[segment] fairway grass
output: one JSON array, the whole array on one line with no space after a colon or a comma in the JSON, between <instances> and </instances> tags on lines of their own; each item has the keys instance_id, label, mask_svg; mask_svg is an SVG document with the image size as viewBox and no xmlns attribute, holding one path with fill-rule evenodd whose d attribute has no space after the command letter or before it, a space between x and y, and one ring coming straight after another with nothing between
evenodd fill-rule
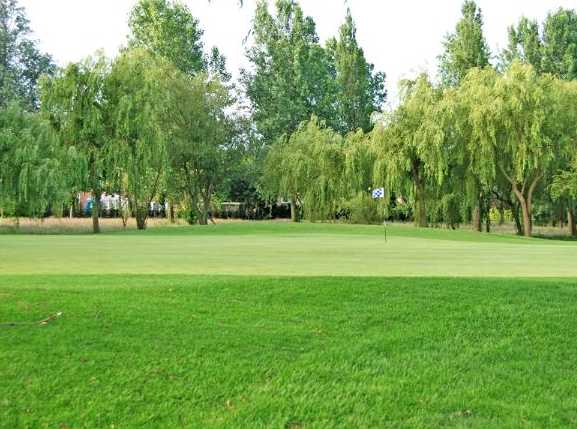
<instances>
[{"instance_id":1,"label":"fairway grass","mask_svg":"<svg viewBox=\"0 0 577 429\"><path fill-rule=\"evenodd\" d=\"M207 227L172 227L158 228L143 232L133 231L109 233L97 236L87 234L65 235L0 235L0 274L192 274L294 276L408 276L577 277L577 243L525 238L508 235L481 234L468 231L429 230L396 225L389 228L386 241L384 227L339 225L274 223L216 225Z\"/></svg>"},{"instance_id":2,"label":"fairway grass","mask_svg":"<svg viewBox=\"0 0 577 429\"><path fill-rule=\"evenodd\" d=\"M577 373L576 282L571 280L300 278L169 276L115 276L0 276L0 313L3 321L25 322L39 320L60 311L63 316L45 326L29 324L0 328L0 422L2 428L32 428L321 427L498 427L575 427L577 423Z\"/></svg>"},{"instance_id":3,"label":"fairway grass","mask_svg":"<svg viewBox=\"0 0 577 429\"><path fill-rule=\"evenodd\" d=\"M385 241L384 227L277 223L222 224L205 228L160 227L144 232L130 231L91 235L0 235L0 428L7 428L335 428L438 428L577 427L577 322L577 243L458 231L416 229L398 225L390 227ZM61 313L44 325L37 322Z\"/></svg>"}]
</instances>

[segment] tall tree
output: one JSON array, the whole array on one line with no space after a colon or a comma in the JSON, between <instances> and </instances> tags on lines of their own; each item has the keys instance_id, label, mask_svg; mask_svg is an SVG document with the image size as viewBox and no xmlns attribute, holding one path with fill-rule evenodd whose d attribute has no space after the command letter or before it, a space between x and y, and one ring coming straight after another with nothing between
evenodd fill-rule
<instances>
[{"instance_id":1,"label":"tall tree","mask_svg":"<svg viewBox=\"0 0 577 429\"><path fill-rule=\"evenodd\" d=\"M340 135L320 122L314 115L311 120L302 124L288 139L277 141L272 147L268 155L265 166L265 174L269 190L273 197L280 197L291 202L291 220L300 221L301 215L310 220L325 220L335 217L342 194L342 172L344 167L343 146L343 140Z\"/></svg>"},{"instance_id":2,"label":"tall tree","mask_svg":"<svg viewBox=\"0 0 577 429\"><path fill-rule=\"evenodd\" d=\"M439 74L445 87L458 87L470 70L474 68L483 68L490 65L490 51L483 32L483 17L480 9L473 0L466 0L462 7L462 17L457 24L455 32L446 36L444 43L444 51L439 60ZM482 226L483 208L487 190L482 188L477 182L474 186L470 186L466 189L472 194L466 199L472 201L473 213L473 222L477 230L481 232ZM464 147L465 142L461 141L457 146Z\"/></svg>"},{"instance_id":3,"label":"tall tree","mask_svg":"<svg viewBox=\"0 0 577 429\"><path fill-rule=\"evenodd\" d=\"M5 107L11 101L16 100L29 110L37 110L39 106L38 81L43 74L53 74L56 68L50 56L40 51L35 40L31 38L31 32L30 23L23 8L19 6L17 0L0 0L0 108Z\"/></svg>"},{"instance_id":4,"label":"tall tree","mask_svg":"<svg viewBox=\"0 0 577 429\"><path fill-rule=\"evenodd\" d=\"M192 78L184 76L173 81L172 95L174 104L170 112L174 126L167 149L171 172L170 184L188 205L190 210L189 221L206 225L208 222L212 199L219 184L224 180L227 154L227 149L232 140L232 126L226 111L232 102L228 89L216 78L209 78L202 73Z\"/></svg>"},{"instance_id":5,"label":"tall tree","mask_svg":"<svg viewBox=\"0 0 577 429\"><path fill-rule=\"evenodd\" d=\"M77 157L78 162L69 172L75 176L78 187L91 191L93 203L92 216L94 233L100 233L99 219L101 194L106 188L107 158L107 149L110 142L111 130L108 114L108 105L105 96L105 84L109 74L109 63L104 57L98 56L79 63L72 64L59 72L54 78L45 80L42 85L42 108L54 128L60 135L62 140Z\"/></svg>"},{"instance_id":6,"label":"tall tree","mask_svg":"<svg viewBox=\"0 0 577 429\"><path fill-rule=\"evenodd\" d=\"M562 100L566 89L562 82L549 75L541 76L530 66L515 61L503 76L492 70L476 70L470 73L460 89L460 99L469 112L464 119L472 129L471 138L468 142L472 159L471 172L480 178L483 184L493 183L498 174L508 182L521 208L523 217L523 231L526 236L531 236L533 223L532 215L533 199L540 183L558 167L558 157L564 147L574 136L571 128L567 128Z\"/></svg>"},{"instance_id":7,"label":"tall tree","mask_svg":"<svg viewBox=\"0 0 577 429\"><path fill-rule=\"evenodd\" d=\"M153 56L143 49L125 51L114 63L106 85L106 96L113 133L113 144L110 151L118 173L117 182L125 185L131 207L136 219L138 229L145 229L151 202L165 189L164 184L168 168L166 144L172 125L168 112L172 107L169 95L170 87L170 80L174 79L175 67L164 59Z\"/></svg>"},{"instance_id":8,"label":"tall tree","mask_svg":"<svg viewBox=\"0 0 577 429\"><path fill-rule=\"evenodd\" d=\"M247 56L253 67L252 71L243 71L243 83L253 111L253 116L257 129L266 142L270 143L285 133L289 135L296 130L301 122L309 120L313 114L330 124L334 117L334 80L330 78L330 65L325 50L320 46L313 19L305 16L297 2L293 0L276 0L276 16L270 15L266 1L258 0L252 33L254 39L252 47L248 49Z\"/></svg>"},{"instance_id":9,"label":"tall tree","mask_svg":"<svg viewBox=\"0 0 577 429\"><path fill-rule=\"evenodd\" d=\"M12 103L8 108L0 110L0 211L11 208L13 213L17 217L24 215L34 217L42 216L50 208L56 211L61 208L60 204L66 199L66 170L68 158L64 156L58 137L47 123L36 113L25 112L17 103Z\"/></svg>"},{"instance_id":10,"label":"tall tree","mask_svg":"<svg viewBox=\"0 0 577 429\"><path fill-rule=\"evenodd\" d=\"M174 64L177 68L186 74L193 75L205 69L205 62L202 39L203 32L197 19L193 16L188 8L182 3L170 0L140 0L131 11L129 19L129 25L131 32L129 39L129 47L141 47L164 57Z\"/></svg>"},{"instance_id":11,"label":"tall tree","mask_svg":"<svg viewBox=\"0 0 577 429\"><path fill-rule=\"evenodd\" d=\"M482 68L490 65L490 51L483 33L483 20L482 13L473 0L466 0L462 7L462 18L457 24L455 32L446 36L444 43L444 52L440 58L440 67L439 71L443 83L448 86L458 86L470 69L477 67Z\"/></svg>"},{"instance_id":12,"label":"tall tree","mask_svg":"<svg viewBox=\"0 0 577 429\"><path fill-rule=\"evenodd\" d=\"M331 61L334 65L334 77L336 82L337 114L336 121L333 121L337 130L343 133L360 129L366 132L372 128L371 115L375 112L380 111L385 100L386 94L384 87L385 74L381 72L374 73L374 65L366 60L363 50L359 45L357 39L357 28L348 8L344 24L340 28L338 39L332 38L327 43L327 50Z\"/></svg>"},{"instance_id":13,"label":"tall tree","mask_svg":"<svg viewBox=\"0 0 577 429\"><path fill-rule=\"evenodd\" d=\"M543 43L539 31L539 24L535 21L529 20L523 16L516 27L513 26L509 28L508 36L509 40L507 49L503 52L502 59L502 68L507 68L516 60L532 65L537 72L541 72L543 67Z\"/></svg>"},{"instance_id":14,"label":"tall tree","mask_svg":"<svg viewBox=\"0 0 577 429\"><path fill-rule=\"evenodd\" d=\"M557 12L549 14L544 24L543 35L543 44L544 48L543 57L543 70L565 80L572 80L577 79L577 10L559 9Z\"/></svg>"},{"instance_id":15,"label":"tall tree","mask_svg":"<svg viewBox=\"0 0 577 429\"><path fill-rule=\"evenodd\" d=\"M425 227L428 225L427 204L429 189L436 184L442 182L447 169L447 158L443 156L444 135L436 122L434 111L442 94L440 90L432 85L427 76L423 75L413 81L404 81L402 85L400 106L387 118L385 123L375 128L372 136L377 154L377 180L385 184L388 192L395 192L399 195L411 195L413 201L415 226Z\"/></svg>"}]
</instances>

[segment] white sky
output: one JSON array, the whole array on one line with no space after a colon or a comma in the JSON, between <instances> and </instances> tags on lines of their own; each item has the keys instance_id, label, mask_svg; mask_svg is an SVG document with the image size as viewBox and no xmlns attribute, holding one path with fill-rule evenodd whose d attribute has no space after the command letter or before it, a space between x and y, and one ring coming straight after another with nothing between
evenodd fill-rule
<instances>
[{"instance_id":1,"label":"white sky","mask_svg":"<svg viewBox=\"0 0 577 429\"><path fill-rule=\"evenodd\" d=\"M358 26L358 37L368 59L387 74L387 87L393 99L398 81L422 71L436 72L436 58L441 51L441 45L444 35L453 30L459 17L462 0L347 0L301 0L300 3L307 15L312 15L317 24L317 31L322 41L336 34L344 18L347 2ZM108 56L113 56L127 38L127 15L136 0L20 0L20 4L25 7L43 49L54 56L60 65L79 60L103 48ZM206 47L216 45L227 57L229 70L236 76L240 67L247 67L243 40L250 30L255 0L245 0L245 6L240 8L236 0L184 0L198 19L205 32L204 40ZM483 11L485 22L485 33L494 54L507 45L507 27L516 22L523 15L541 22L549 11L562 7L577 8L577 0L476 0Z\"/></svg>"}]
</instances>

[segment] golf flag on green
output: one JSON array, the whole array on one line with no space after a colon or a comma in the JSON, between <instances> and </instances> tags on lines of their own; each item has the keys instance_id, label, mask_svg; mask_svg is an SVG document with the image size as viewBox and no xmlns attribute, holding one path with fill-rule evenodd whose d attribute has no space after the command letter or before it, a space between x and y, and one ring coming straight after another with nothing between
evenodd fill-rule
<instances>
[{"instance_id":1,"label":"golf flag on green","mask_svg":"<svg viewBox=\"0 0 577 429\"><path fill-rule=\"evenodd\" d=\"M377 188L372 190L372 198L375 199L380 199L384 198L384 188Z\"/></svg>"}]
</instances>

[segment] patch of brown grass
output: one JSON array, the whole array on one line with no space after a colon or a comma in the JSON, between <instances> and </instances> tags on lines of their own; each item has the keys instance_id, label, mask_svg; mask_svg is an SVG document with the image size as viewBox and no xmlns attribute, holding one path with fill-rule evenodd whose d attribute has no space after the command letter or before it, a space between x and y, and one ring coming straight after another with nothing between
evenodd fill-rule
<instances>
[{"instance_id":1,"label":"patch of brown grass","mask_svg":"<svg viewBox=\"0 0 577 429\"><path fill-rule=\"evenodd\" d=\"M22 218L18 219L18 221L14 218L0 218L0 234L87 234L92 233L92 218L85 218L51 217L42 219ZM161 218L149 218L147 222L147 228L168 227L178 227L189 225L183 220L177 219L175 223L170 223L169 219ZM102 232L122 231L124 227L120 218L100 218L100 225ZM249 221L234 219L215 219L215 223L220 224L247 222ZM134 218L130 218L125 229L136 229L136 222Z\"/></svg>"}]
</instances>

